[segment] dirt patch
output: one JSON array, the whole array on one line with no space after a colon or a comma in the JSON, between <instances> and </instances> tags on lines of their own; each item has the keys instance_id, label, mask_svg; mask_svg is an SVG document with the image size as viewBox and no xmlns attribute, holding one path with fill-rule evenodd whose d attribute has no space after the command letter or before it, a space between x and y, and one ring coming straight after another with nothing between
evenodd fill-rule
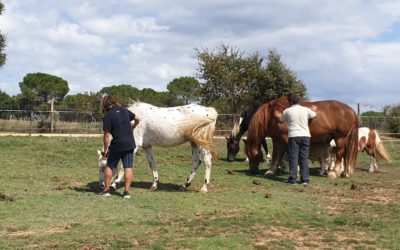
<instances>
[{"instance_id":1,"label":"dirt patch","mask_svg":"<svg viewBox=\"0 0 400 250\"><path fill-rule=\"evenodd\" d=\"M7 234L7 236L12 237L22 237L36 235L47 235L64 232L70 228L70 226L66 225L65 226L55 227L44 229L36 231L31 230L23 231L18 231L12 232Z\"/></svg>"},{"instance_id":2,"label":"dirt patch","mask_svg":"<svg viewBox=\"0 0 400 250\"><path fill-rule=\"evenodd\" d=\"M0 201L11 201L11 202L16 200L14 197L6 195L2 193L0 193Z\"/></svg>"},{"instance_id":3,"label":"dirt patch","mask_svg":"<svg viewBox=\"0 0 400 250\"><path fill-rule=\"evenodd\" d=\"M254 245L259 248L273 249L277 247L281 249L283 242L289 242L294 245L296 249L332 249L336 248L340 249L353 249L356 247L365 247L365 249L371 246L367 243L375 240L362 231L353 232L351 235L346 235L346 232L337 232L316 230L306 225L304 225L302 229L279 227L281 226L275 226L266 228L264 225L257 225L253 227L261 234L256 238L253 239Z\"/></svg>"}]
</instances>

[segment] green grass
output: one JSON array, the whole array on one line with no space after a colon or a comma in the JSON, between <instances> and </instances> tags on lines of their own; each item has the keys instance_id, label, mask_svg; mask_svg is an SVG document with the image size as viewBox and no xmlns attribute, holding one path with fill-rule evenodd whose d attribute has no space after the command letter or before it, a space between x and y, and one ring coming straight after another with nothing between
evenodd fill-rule
<instances>
[{"instance_id":1,"label":"green grass","mask_svg":"<svg viewBox=\"0 0 400 250\"><path fill-rule=\"evenodd\" d=\"M311 170L311 185L307 187L286 185L282 182L287 176L264 177L261 171L259 175L249 175L246 162L240 161L229 163L225 161L225 139L216 139L218 160L213 166L211 183L208 194L199 193L204 177L204 165L200 168L194 181L187 192L176 191L190 171L191 150L188 144L173 148L154 148L161 180L158 192L149 192L152 179L143 151L137 159L131 200L125 200L121 197L123 189L119 189L109 198L97 196L97 181L98 175L96 150L102 147L101 138L0 137L0 151L2 158L0 181L0 249L296 249L300 248L315 249L400 249L400 173L398 151L400 144L392 142L384 145L396 161L391 165L380 162L381 172L373 174L367 172L369 160L365 153L360 154L357 169L351 178L332 180L318 176L317 166L313 164ZM245 160L242 151L238 157ZM252 182L256 180L260 181L258 185ZM267 167L264 162L262 171Z\"/></svg>"}]
</instances>

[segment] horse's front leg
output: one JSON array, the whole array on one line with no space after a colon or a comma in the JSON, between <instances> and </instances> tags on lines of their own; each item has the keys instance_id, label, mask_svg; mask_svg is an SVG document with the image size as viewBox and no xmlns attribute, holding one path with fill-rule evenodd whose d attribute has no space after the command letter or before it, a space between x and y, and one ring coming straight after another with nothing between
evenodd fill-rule
<instances>
[{"instance_id":1,"label":"horse's front leg","mask_svg":"<svg viewBox=\"0 0 400 250\"><path fill-rule=\"evenodd\" d=\"M116 176L117 169L114 169L113 172L113 177L111 183L111 187L115 188L113 189L117 189L117 188L122 181L123 180L124 180L125 169L122 167L119 171L117 175ZM136 156L138 149L136 146L133 153L132 166L134 166L134 164Z\"/></svg>"},{"instance_id":2,"label":"horse's front leg","mask_svg":"<svg viewBox=\"0 0 400 250\"><path fill-rule=\"evenodd\" d=\"M346 142L344 138L340 138L335 141L336 145L335 151L336 157L336 159L334 167L328 171L328 178L333 179L339 178L343 172L347 178L349 175L347 167L344 163L345 148L345 144Z\"/></svg>"},{"instance_id":3,"label":"horse's front leg","mask_svg":"<svg viewBox=\"0 0 400 250\"><path fill-rule=\"evenodd\" d=\"M146 158L151 169L153 177L153 181L150 191L156 191L158 187L159 179L159 175L157 169L156 163L152 149L152 146L148 146L150 147L143 148L145 152Z\"/></svg>"},{"instance_id":4,"label":"horse's front leg","mask_svg":"<svg viewBox=\"0 0 400 250\"><path fill-rule=\"evenodd\" d=\"M117 175L118 168L113 169L113 176L112 178L110 187L112 187L115 191L119 185L119 184L124 178L124 169L122 166Z\"/></svg>"},{"instance_id":5,"label":"horse's front leg","mask_svg":"<svg viewBox=\"0 0 400 250\"><path fill-rule=\"evenodd\" d=\"M266 171L264 175L268 176L273 175L277 172L278 162L280 163L282 157L283 147L282 143L275 142L273 139L273 141L272 158L270 168Z\"/></svg>"},{"instance_id":6,"label":"horse's front leg","mask_svg":"<svg viewBox=\"0 0 400 250\"><path fill-rule=\"evenodd\" d=\"M374 155L370 155L370 161L369 172L371 173L375 172L378 168L377 162L375 157Z\"/></svg>"},{"instance_id":7,"label":"horse's front leg","mask_svg":"<svg viewBox=\"0 0 400 250\"><path fill-rule=\"evenodd\" d=\"M193 180L195 175L198 168L201 163L200 157L201 155L201 149L197 144L193 143L191 143L192 151L192 165L191 170L182 187L182 190L186 190L191 184L192 180Z\"/></svg>"}]
</instances>

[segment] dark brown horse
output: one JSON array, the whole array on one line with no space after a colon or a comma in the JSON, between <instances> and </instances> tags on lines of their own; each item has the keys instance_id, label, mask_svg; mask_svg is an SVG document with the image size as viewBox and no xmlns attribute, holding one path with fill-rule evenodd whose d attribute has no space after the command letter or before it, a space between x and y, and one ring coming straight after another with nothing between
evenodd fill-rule
<instances>
[{"instance_id":1,"label":"dark brown horse","mask_svg":"<svg viewBox=\"0 0 400 250\"><path fill-rule=\"evenodd\" d=\"M313 105L317 106L317 117L311 120L309 124L311 136L311 143L327 141L334 138L336 145L336 161L334 169L328 172L328 177L333 178L338 178L341 174L341 168L342 158L344 161L344 175L349 176L352 172L357 160L358 144L358 118L352 108L345 104L334 100L325 100L327 101L309 102L301 102L300 104L307 107L311 107ZM282 111L290 106L287 97L282 97L263 104L254 115L249 125L247 137L247 142L245 145L245 152L249 159L249 168L251 172L258 172L259 163L262 159L262 154L260 145L263 138L268 137L272 137L273 148L271 168L266 174L276 173L279 157L287 150L288 132L286 123L281 123L274 115L274 111L278 110Z\"/></svg>"}]
</instances>

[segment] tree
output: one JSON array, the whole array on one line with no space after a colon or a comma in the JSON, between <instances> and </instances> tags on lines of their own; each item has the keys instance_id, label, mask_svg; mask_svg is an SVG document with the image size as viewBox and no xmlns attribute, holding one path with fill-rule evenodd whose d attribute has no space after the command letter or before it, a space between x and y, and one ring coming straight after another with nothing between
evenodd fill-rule
<instances>
[{"instance_id":1,"label":"tree","mask_svg":"<svg viewBox=\"0 0 400 250\"><path fill-rule=\"evenodd\" d=\"M261 69L262 58L257 53L247 56L241 50L224 45L218 47L216 52L210 52L207 48L201 51L196 48L196 56L199 62L199 72L198 77L204 80L204 82L200 84L200 93L202 104L210 105L219 103L221 104L225 103L228 107L227 111L236 113L243 109L243 98L248 94L251 84L256 80Z\"/></svg>"},{"instance_id":2,"label":"tree","mask_svg":"<svg viewBox=\"0 0 400 250\"><path fill-rule=\"evenodd\" d=\"M42 108L46 107L50 101L54 98L55 102L61 102L65 96L69 92L68 82L63 79L62 78L44 73L28 73L19 84L21 91L21 93L25 99L32 107L36 107L42 104Z\"/></svg>"},{"instance_id":3,"label":"tree","mask_svg":"<svg viewBox=\"0 0 400 250\"><path fill-rule=\"evenodd\" d=\"M294 94L297 95L303 99L308 99L306 86L296 77L295 73L290 70L281 60L281 57L276 50L270 50L268 56L267 60L267 64L265 68L263 68L262 73L259 74L260 78L252 84L250 90L252 98L258 102L257 104L261 104L277 98L282 96L286 96L290 94Z\"/></svg>"},{"instance_id":4,"label":"tree","mask_svg":"<svg viewBox=\"0 0 400 250\"><path fill-rule=\"evenodd\" d=\"M183 102L178 101L175 96L174 96L168 92L158 92L150 88L145 88L140 90L130 85L113 85L113 86L101 88L100 93L103 94L109 94L114 96L122 106L128 106L131 101L135 101L137 100L149 103L158 106L174 106L181 105Z\"/></svg>"},{"instance_id":5,"label":"tree","mask_svg":"<svg viewBox=\"0 0 400 250\"><path fill-rule=\"evenodd\" d=\"M387 119L386 120L388 132L392 133L396 133L396 134L400 133L400 105L388 105L383 108L383 112L385 115Z\"/></svg>"},{"instance_id":6,"label":"tree","mask_svg":"<svg viewBox=\"0 0 400 250\"><path fill-rule=\"evenodd\" d=\"M5 55L4 50L6 46L6 37L0 32L0 69L5 64L6 60L6 53ZM2 15L4 9L4 5L0 2L0 15Z\"/></svg>"},{"instance_id":7,"label":"tree","mask_svg":"<svg viewBox=\"0 0 400 250\"><path fill-rule=\"evenodd\" d=\"M131 101L134 100L139 99L140 95L140 90L135 87L131 85L112 85L114 86L107 87L103 87L100 91L101 94L109 94L115 97L122 106L128 106Z\"/></svg>"},{"instance_id":8,"label":"tree","mask_svg":"<svg viewBox=\"0 0 400 250\"><path fill-rule=\"evenodd\" d=\"M270 50L267 58L263 58L257 53L252 54L245 56L243 51L223 45L219 47L217 52L211 52L206 49L201 51L196 49L199 65L199 70L198 77L205 81L200 84L200 95L203 104L211 105L217 108L221 112L227 112L240 113L249 106L261 104L271 100L290 93L298 95L307 100L306 87L287 66L281 62L281 57L275 50Z\"/></svg>"},{"instance_id":9,"label":"tree","mask_svg":"<svg viewBox=\"0 0 400 250\"><path fill-rule=\"evenodd\" d=\"M183 99L185 103L186 104L190 104L189 103L198 101L198 92L200 84L198 80L192 77L190 77L186 76L186 77L175 78L174 80L170 82L167 86L168 91L178 99Z\"/></svg>"}]
</instances>

